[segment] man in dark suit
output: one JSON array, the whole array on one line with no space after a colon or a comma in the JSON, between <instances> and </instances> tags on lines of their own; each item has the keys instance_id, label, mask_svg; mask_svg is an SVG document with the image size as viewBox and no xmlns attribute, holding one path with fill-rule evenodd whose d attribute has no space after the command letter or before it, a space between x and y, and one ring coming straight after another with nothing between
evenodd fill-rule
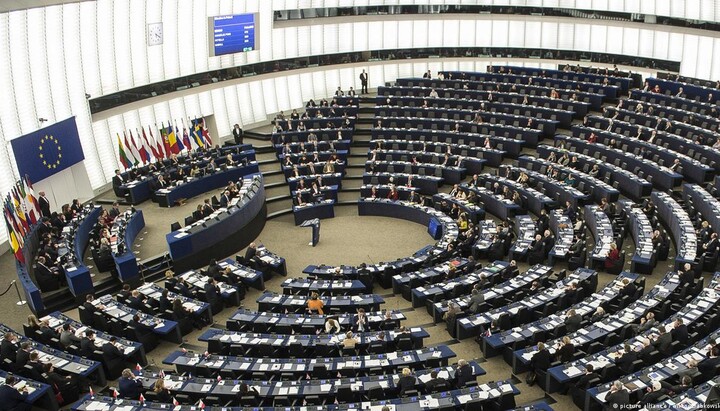
<instances>
[{"instance_id":1,"label":"man in dark suit","mask_svg":"<svg viewBox=\"0 0 720 411\"><path fill-rule=\"evenodd\" d=\"M194 221L198 221L203 219L204 217L203 209L202 205L198 205L196 210L192 212L192 217Z\"/></svg>"},{"instance_id":2,"label":"man in dark suit","mask_svg":"<svg viewBox=\"0 0 720 411\"><path fill-rule=\"evenodd\" d=\"M204 289L207 301L209 303L212 305L217 304L220 298L220 292L215 279L211 277L205 285L204 284Z\"/></svg>"},{"instance_id":3,"label":"man in dark suit","mask_svg":"<svg viewBox=\"0 0 720 411\"><path fill-rule=\"evenodd\" d=\"M582 316L575 311L574 309L570 309L566 314L566 319L565 317L564 323L566 327L566 333L568 334L573 333L579 329L580 329L582 321Z\"/></svg>"},{"instance_id":4,"label":"man in dark suit","mask_svg":"<svg viewBox=\"0 0 720 411\"><path fill-rule=\"evenodd\" d=\"M203 217L207 217L211 215L215 210L211 203L209 199L205 199L204 201L203 208Z\"/></svg>"},{"instance_id":5,"label":"man in dark suit","mask_svg":"<svg viewBox=\"0 0 720 411\"><path fill-rule=\"evenodd\" d=\"M187 282L183 279L178 279L178 280L175 287L177 292L182 295L189 298L194 298L195 296L193 292L190 288Z\"/></svg>"},{"instance_id":6,"label":"man in dark suit","mask_svg":"<svg viewBox=\"0 0 720 411\"><path fill-rule=\"evenodd\" d=\"M573 400L576 405L580 404L584 405L585 391L589 386L592 381L600 378L598 374L594 372L594 368L592 364L587 364L585 367L585 372L575 384L571 385L570 394L572 396Z\"/></svg>"},{"instance_id":7,"label":"man in dark suit","mask_svg":"<svg viewBox=\"0 0 720 411\"><path fill-rule=\"evenodd\" d=\"M0 344L0 362L6 358L12 361L15 361L17 357L18 346L17 343L18 339L16 335L10 332L6 332L4 336L2 341Z\"/></svg>"},{"instance_id":8,"label":"man in dark suit","mask_svg":"<svg viewBox=\"0 0 720 411\"><path fill-rule=\"evenodd\" d=\"M456 387L461 388L465 387L465 384L476 380L476 377L474 375L472 366L464 359L460 359L457 364L456 375L455 374L456 382Z\"/></svg>"},{"instance_id":9,"label":"man in dark suit","mask_svg":"<svg viewBox=\"0 0 720 411\"><path fill-rule=\"evenodd\" d=\"M703 374L703 376L715 376L715 371L720 363L720 346L715 346L711 349L709 358L704 359L698 363L698 371Z\"/></svg>"},{"instance_id":10,"label":"man in dark suit","mask_svg":"<svg viewBox=\"0 0 720 411\"><path fill-rule=\"evenodd\" d=\"M682 318L676 318L673 324L674 327L671 332L672 341L678 341L682 345L686 344L688 339L688 332L687 325L685 325Z\"/></svg>"},{"instance_id":11,"label":"man in dark suit","mask_svg":"<svg viewBox=\"0 0 720 411\"><path fill-rule=\"evenodd\" d=\"M544 236L542 241L543 245L543 251L544 255L548 255L552 248L554 247L555 243L555 238L550 230L546 230L544 233Z\"/></svg>"},{"instance_id":12,"label":"man in dark suit","mask_svg":"<svg viewBox=\"0 0 720 411\"><path fill-rule=\"evenodd\" d=\"M353 315L352 330L355 332L365 332L368 326L367 323L367 317L363 308L360 308L354 316Z\"/></svg>"},{"instance_id":13,"label":"man in dark suit","mask_svg":"<svg viewBox=\"0 0 720 411\"><path fill-rule=\"evenodd\" d=\"M542 262L545 258L544 247L542 237L540 234L537 234L534 241L531 243L531 247L528 253L528 260L530 264L536 264Z\"/></svg>"},{"instance_id":14,"label":"man in dark suit","mask_svg":"<svg viewBox=\"0 0 720 411\"><path fill-rule=\"evenodd\" d=\"M6 378L5 384L0 385L0 404L2 404L4 410L13 411L30 411L32 408L31 404L25 402L28 396L28 392L26 387L20 392L13 387L17 382L14 376L10 375Z\"/></svg>"},{"instance_id":15,"label":"man in dark suit","mask_svg":"<svg viewBox=\"0 0 720 411\"><path fill-rule=\"evenodd\" d=\"M680 273L680 280L681 284L693 284L695 279L695 273L690 263L685 263Z\"/></svg>"},{"instance_id":16,"label":"man in dark suit","mask_svg":"<svg viewBox=\"0 0 720 411\"><path fill-rule=\"evenodd\" d=\"M127 284L123 284L122 290L118 293L118 299L121 300L125 300L129 299L132 295L132 293L130 285L126 283Z\"/></svg>"},{"instance_id":17,"label":"man in dark suit","mask_svg":"<svg viewBox=\"0 0 720 411\"><path fill-rule=\"evenodd\" d=\"M607 406L606 409L622 409L624 405L630 404L629 392L625 388L621 381L615 381L612 385L609 392L606 396L606 402Z\"/></svg>"},{"instance_id":18,"label":"man in dark suit","mask_svg":"<svg viewBox=\"0 0 720 411\"><path fill-rule=\"evenodd\" d=\"M22 368L26 364L27 364L30 358L30 354L32 350L30 342L25 341L21 343L20 348L16 354L16 359L15 364L17 368Z\"/></svg>"},{"instance_id":19,"label":"man in dark suit","mask_svg":"<svg viewBox=\"0 0 720 411\"><path fill-rule=\"evenodd\" d=\"M94 352L98 348L95 344L95 334L93 330L87 330L85 332L84 336L80 342L80 354L86 358L90 358L93 356Z\"/></svg>"},{"instance_id":20,"label":"man in dark suit","mask_svg":"<svg viewBox=\"0 0 720 411\"><path fill-rule=\"evenodd\" d=\"M653 353L656 350L649 338L641 337L639 339L642 343L642 347L638 353L638 357L647 364L653 363L652 359Z\"/></svg>"},{"instance_id":21,"label":"man in dark suit","mask_svg":"<svg viewBox=\"0 0 720 411\"><path fill-rule=\"evenodd\" d=\"M566 208L564 212L564 216L565 215L570 219L572 223L575 223L575 221L577 217L577 211L573 205L569 202L571 201L566 201Z\"/></svg>"},{"instance_id":22,"label":"man in dark suit","mask_svg":"<svg viewBox=\"0 0 720 411\"><path fill-rule=\"evenodd\" d=\"M33 372L32 378L39 381L43 381L42 373L44 372L43 364L39 360L39 354L36 350L30 353L29 360L27 364L32 368Z\"/></svg>"},{"instance_id":23,"label":"man in dark suit","mask_svg":"<svg viewBox=\"0 0 720 411\"><path fill-rule=\"evenodd\" d=\"M625 374L632 372L633 362L637 360L638 356L637 354L629 344L625 344L623 350L623 354L615 359L615 365Z\"/></svg>"},{"instance_id":24,"label":"man in dark suit","mask_svg":"<svg viewBox=\"0 0 720 411\"><path fill-rule=\"evenodd\" d=\"M50 203L48 198L46 196L44 191L40 191L38 201L42 217L50 217L51 215Z\"/></svg>"},{"instance_id":25,"label":"man in dark suit","mask_svg":"<svg viewBox=\"0 0 720 411\"><path fill-rule=\"evenodd\" d=\"M620 296L627 296L632 298L635 295L637 288L633 281L627 278L624 278L622 282L622 287L619 292Z\"/></svg>"},{"instance_id":26,"label":"man in dark suit","mask_svg":"<svg viewBox=\"0 0 720 411\"><path fill-rule=\"evenodd\" d=\"M672 340L673 342L671 333L666 332L666 329L664 325L660 325L658 328L659 335L654 339L653 346L664 356L668 356L672 355L672 350L671 348Z\"/></svg>"},{"instance_id":27,"label":"man in dark suit","mask_svg":"<svg viewBox=\"0 0 720 411\"><path fill-rule=\"evenodd\" d=\"M116 218L121 214L121 212L119 208L119 204L117 201L113 203L112 206L108 212L111 218L115 219Z\"/></svg>"},{"instance_id":28,"label":"man in dark suit","mask_svg":"<svg viewBox=\"0 0 720 411\"><path fill-rule=\"evenodd\" d=\"M448 388L450 387L448 381L442 378L438 377L438 372L434 370L430 372L431 379L425 383L425 393L429 394L443 390L443 387Z\"/></svg>"},{"instance_id":29,"label":"man in dark suit","mask_svg":"<svg viewBox=\"0 0 720 411\"><path fill-rule=\"evenodd\" d=\"M112 179L112 184L114 192L118 197L124 197L128 194L128 190L120 187L126 182L122 176L119 169L115 169L115 174Z\"/></svg>"},{"instance_id":30,"label":"man in dark suit","mask_svg":"<svg viewBox=\"0 0 720 411\"><path fill-rule=\"evenodd\" d=\"M137 400L142 392L143 388L142 381L134 376L130 369L123 369L121 378L118 381L118 389L120 397L128 399Z\"/></svg>"},{"instance_id":31,"label":"man in dark suit","mask_svg":"<svg viewBox=\"0 0 720 411\"><path fill-rule=\"evenodd\" d=\"M117 346L117 338L113 335L102 347L102 355L103 361L108 368L110 374L107 378L117 378L122 371L125 365L126 358Z\"/></svg>"},{"instance_id":32,"label":"man in dark suit","mask_svg":"<svg viewBox=\"0 0 720 411\"><path fill-rule=\"evenodd\" d=\"M132 291L131 295L128 300L129 303L128 306L136 310L141 311L145 308L144 307L145 302L141 293L140 293L137 289Z\"/></svg>"},{"instance_id":33,"label":"man in dark suit","mask_svg":"<svg viewBox=\"0 0 720 411\"><path fill-rule=\"evenodd\" d=\"M242 145L243 143L243 131L240 127L239 124L235 124L232 131L233 137L235 144Z\"/></svg>"},{"instance_id":34,"label":"man in dark suit","mask_svg":"<svg viewBox=\"0 0 720 411\"><path fill-rule=\"evenodd\" d=\"M665 393L660 382L658 381L653 381L651 385L647 389L647 391L638 404L645 406L644 405L654 404L658 402L658 401Z\"/></svg>"},{"instance_id":35,"label":"man in dark suit","mask_svg":"<svg viewBox=\"0 0 720 411\"><path fill-rule=\"evenodd\" d=\"M530 360L530 364L532 368L531 372L535 372L537 374L538 371L547 371L552 361L551 354L543 342L538 342L537 347L537 351Z\"/></svg>"},{"instance_id":36,"label":"man in dark suit","mask_svg":"<svg viewBox=\"0 0 720 411\"><path fill-rule=\"evenodd\" d=\"M230 201L230 192L227 190L225 190L220 197L219 202L221 207L226 208L227 208Z\"/></svg>"},{"instance_id":37,"label":"man in dark suit","mask_svg":"<svg viewBox=\"0 0 720 411\"><path fill-rule=\"evenodd\" d=\"M361 82L361 94L369 93L368 92L368 74L367 74L364 69L361 74L360 73L359 78Z\"/></svg>"},{"instance_id":38,"label":"man in dark suit","mask_svg":"<svg viewBox=\"0 0 720 411\"><path fill-rule=\"evenodd\" d=\"M152 326L147 325L141 321L139 314L135 314L132 319L129 323L129 325L133 327L136 331L142 335L151 333L154 330Z\"/></svg>"}]
</instances>

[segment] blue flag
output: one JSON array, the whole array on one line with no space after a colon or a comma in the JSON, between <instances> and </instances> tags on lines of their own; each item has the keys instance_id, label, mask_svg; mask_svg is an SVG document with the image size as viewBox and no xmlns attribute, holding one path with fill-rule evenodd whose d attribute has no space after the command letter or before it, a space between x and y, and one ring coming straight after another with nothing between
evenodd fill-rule
<instances>
[{"instance_id":1,"label":"blue flag","mask_svg":"<svg viewBox=\"0 0 720 411\"><path fill-rule=\"evenodd\" d=\"M38 182L84 160L84 156L74 116L70 118L59 122L26 135L13 139L11 143L20 175L28 175L31 181Z\"/></svg>"}]
</instances>

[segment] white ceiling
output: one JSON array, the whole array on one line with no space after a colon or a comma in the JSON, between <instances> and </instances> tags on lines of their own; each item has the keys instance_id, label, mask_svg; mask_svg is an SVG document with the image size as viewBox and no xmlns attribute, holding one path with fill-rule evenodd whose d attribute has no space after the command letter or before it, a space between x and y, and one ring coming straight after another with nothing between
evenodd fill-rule
<instances>
[{"instance_id":1,"label":"white ceiling","mask_svg":"<svg viewBox=\"0 0 720 411\"><path fill-rule=\"evenodd\" d=\"M68 3L73 3L83 1L89 1L87 0L0 0L0 12L6 12L46 6Z\"/></svg>"}]
</instances>

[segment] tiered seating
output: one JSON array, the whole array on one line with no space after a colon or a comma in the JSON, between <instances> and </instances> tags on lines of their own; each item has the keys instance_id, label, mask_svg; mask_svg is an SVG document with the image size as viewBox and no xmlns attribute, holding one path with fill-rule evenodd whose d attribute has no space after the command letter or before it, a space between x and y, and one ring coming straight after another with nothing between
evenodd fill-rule
<instances>
[{"instance_id":1,"label":"tiered seating","mask_svg":"<svg viewBox=\"0 0 720 411\"><path fill-rule=\"evenodd\" d=\"M672 302L680 300L680 290L684 289L679 281L677 273L669 272L660 282L647 293L625 308L602 319L601 321L589 324L575 332L566 335L574 342L576 352L585 351L591 353L599 352L606 346L615 344L625 339L631 331L631 325L651 311L655 313L655 318L665 319L670 311ZM525 348L515 350L512 357L512 364L513 372L520 372L529 369L531 359L537 351L536 345ZM548 375L554 375L556 368L550 368L547 374L539 375L538 382L542 388L549 392L553 392ZM552 354L556 349L562 337L546 341L546 346Z\"/></svg>"},{"instance_id":2,"label":"tiered seating","mask_svg":"<svg viewBox=\"0 0 720 411\"><path fill-rule=\"evenodd\" d=\"M592 234L595 241L595 246L592 251L591 258L592 266L594 267L603 265L610 250L610 245L615 243L615 237L613 227L609 217L596 205L586 205L584 215L587 226ZM619 265L618 271L622 271L622 265ZM620 260L624 262L624 256Z\"/></svg>"},{"instance_id":3,"label":"tiered seating","mask_svg":"<svg viewBox=\"0 0 720 411\"><path fill-rule=\"evenodd\" d=\"M399 129L376 129L372 131L373 137L381 137L381 139L374 139L370 141L371 150L368 154L369 161L404 161L413 160L419 163L443 163L447 160L447 164L455 164L466 168L468 174L481 172L485 164L496 166L501 162L504 152L498 150L452 143L415 140L408 140L386 139L385 137L393 138L397 136ZM431 131L432 140L440 140L439 132ZM413 129L404 130L406 137L412 138Z\"/></svg>"},{"instance_id":4,"label":"tiered seating","mask_svg":"<svg viewBox=\"0 0 720 411\"><path fill-rule=\"evenodd\" d=\"M711 180L714 174L714 168L684 154L676 151L637 139L631 138L617 132L622 130L621 123L611 123L609 119L603 117L591 116L587 119L588 126L584 129L573 127L573 135L577 137L591 132L595 134L598 143L613 147L612 140L616 141L614 145L624 151L632 153L651 160L661 166L673 167L675 162L679 160L679 164L674 170L693 182L700 183Z\"/></svg>"},{"instance_id":5,"label":"tiered seating","mask_svg":"<svg viewBox=\"0 0 720 411\"><path fill-rule=\"evenodd\" d=\"M144 345L147 353L157 345L159 338L176 343L182 342L181 331L177 322L147 313L155 310L151 307L144 307L145 312L134 309L125 304L113 299L111 295L105 295L92 301L96 309L93 323L94 327L110 332L114 335L125 336L129 339L140 342ZM139 316L140 322L153 331L148 331L137 329L131 325L134 315ZM105 309L99 309L102 305Z\"/></svg>"},{"instance_id":6,"label":"tiered seating","mask_svg":"<svg viewBox=\"0 0 720 411\"><path fill-rule=\"evenodd\" d=\"M720 228L720 201L711 195L704 189L700 186L695 184L683 184L683 197L687 207L691 214L696 214L702 217L702 220L709 222L712 230L717 233ZM706 271L714 271L718 261L718 251L706 250L704 248L711 240L709 234L707 239L698 238L698 246L701 252L699 266Z\"/></svg>"},{"instance_id":7,"label":"tiered seating","mask_svg":"<svg viewBox=\"0 0 720 411\"><path fill-rule=\"evenodd\" d=\"M520 215L515 217L515 223L514 227L515 231L516 239L509 251L510 251L510 258L523 261L527 258L527 254L530 247L535 238L537 228L536 224L529 215Z\"/></svg>"},{"instance_id":8,"label":"tiered seating","mask_svg":"<svg viewBox=\"0 0 720 411\"><path fill-rule=\"evenodd\" d=\"M576 180L576 188L581 192L590 196L592 200L598 203L604 198L609 202L614 202L618 200L620 194L618 190L607 183L595 177L588 175L585 171L560 165L558 162L554 162L531 156L521 156L518 161L519 167L534 171L545 176L550 167L559 171L558 179L562 181L571 173Z\"/></svg>"},{"instance_id":9,"label":"tiered seating","mask_svg":"<svg viewBox=\"0 0 720 411\"><path fill-rule=\"evenodd\" d=\"M588 83L603 84L606 82L618 87L623 91L628 91L633 82L626 73L612 72L605 68L605 73L601 73L599 69L594 69L594 73L587 70L583 70L572 72L570 70L571 66L559 66L558 70L534 67L508 66L488 66L488 71L494 73L513 72L511 73L527 76L537 76L563 80L580 81Z\"/></svg>"},{"instance_id":10,"label":"tiered seating","mask_svg":"<svg viewBox=\"0 0 720 411\"><path fill-rule=\"evenodd\" d=\"M632 236L635 246L635 251L631 260L631 271L644 274L650 274L657 264L658 256L661 250L656 250L653 245L652 239L653 235L653 227L647 215L631 201L621 199L618 203L619 207L628 217L628 226Z\"/></svg>"},{"instance_id":11,"label":"tiered seating","mask_svg":"<svg viewBox=\"0 0 720 411\"><path fill-rule=\"evenodd\" d=\"M576 303L565 297L561 287L549 288L540 294L512 304L520 310L528 311L532 308L537 307L530 314L534 320L522 324L518 321L518 326L494 334L481 336L480 346L486 358L501 354L510 354L535 342L558 337L567 333L564 321L571 310L582 317L582 323L589 324L598 307L602 307L606 313L613 313L623 308L642 295L644 288L644 279L636 274L624 272L600 290L592 293L587 289L585 299L576 298ZM484 324L489 324L488 317L493 318L492 313L487 313L473 318L467 318L468 323L460 325L464 330ZM634 294L630 295L621 293L624 279L638 284ZM514 307L510 306L503 312L508 313ZM509 356L506 361L511 362Z\"/></svg>"},{"instance_id":12,"label":"tiered seating","mask_svg":"<svg viewBox=\"0 0 720 411\"><path fill-rule=\"evenodd\" d=\"M560 307L575 303L575 299L593 293L597 287L597 271L586 269L578 269L555 283L551 283L544 278L536 279L541 286L526 293L521 293L491 306L494 308L484 307L475 314L457 320L457 333L456 338L463 339L482 336L484 330L508 330L513 327L517 327L543 317L545 309L549 312ZM569 284L575 284L577 288L574 298L567 294Z\"/></svg>"},{"instance_id":13,"label":"tiered seating","mask_svg":"<svg viewBox=\"0 0 720 411\"><path fill-rule=\"evenodd\" d=\"M569 250L572 243L574 235L573 224L569 217L563 213L561 209L555 209L549 214L550 222L550 227L556 238L555 243L549 254L549 258L551 262L558 260L565 260L569 258Z\"/></svg>"},{"instance_id":14,"label":"tiered seating","mask_svg":"<svg viewBox=\"0 0 720 411\"><path fill-rule=\"evenodd\" d=\"M394 294L402 294L405 299L409 301L412 299L412 291L418 287L437 283L447 276L450 271L453 270L463 273L467 266L468 260L463 258L459 258L448 261L443 261L436 265L411 272L398 274L392 277L392 285ZM500 265L501 268L505 266Z\"/></svg>"},{"instance_id":15,"label":"tiered seating","mask_svg":"<svg viewBox=\"0 0 720 411\"><path fill-rule=\"evenodd\" d=\"M429 311L433 304L452 298L469 294L474 286L480 282L483 277L486 282L486 286L493 284L501 284L504 275L508 275L508 271L512 269L505 261L497 261L493 263L470 273L441 281L418 287L411 290L411 299L413 307L419 307L426 306Z\"/></svg>"},{"instance_id":16,"label":"tiered seating","mask_svg":"<svg viewBox=\"0 0 720 411\"><path fill-rule=\"evenodd\" d=\"M508 92L519 93L517 103L512 103L505 106L502 111L507 113L520 114L529 117L539 117L551 120L557 120L561 126L567 127L575 114L574 105L568 105L567 110L563 109L558 110L550 108L550 101L543 101L543 107L546 103L548 107L541 111L534 107L530 107L519 104L523 101L524 95L550 97L552 88L547 86L532 84L527 80L519 82L509 78L494 79L490 78L483 78L471 79L476 74L467 74L466 78L471 80L464 80L412 79L398 79L397 84L403 86L419 86L423 87L457 89L453 98L460 98L461 93L465 92L465 86L472 90L486 90L496 92ZM602 94L567 88L560 87L556 88L560 99L572 103L577 102L584 107L588 102L592 109L599 110L604 98Z\"/></svg>"},{"instance_id":17,"label":"tiered seating","mask_svg":"<svg viewBox=\"0 0 720 411\"><path fill-rule=\"evenodd\" d=\"M270 334L248 333L210 328L197 339L208 344L207 352L215 354L253 357L294 358L331 357L341 355L344 350L341 344L345 337L345 333L329 334ZM400 330L385 330L383 341L379 341L377 332L358 332L353 335L357 342L354 351L359 354L380 354L387 351L420 349L424 346L423 340L429 337L429 333L421 327L413 327L406 331Z\"/></svg>"},{"instance_id":18,"label":"tiered seating","mask_svg":"<svg viewBox=\"0 0 720 411\"><path fill-rule=\"evenodd\" d=\"M305 334L314 334L323 329L329 316L336 318L342 328L347 330L351 325L353 314L342 313L329 315L306 314L262 312L240 309L228 318L226 325L229 330L252 332L274 332L280 334L300 333ZM368 328L372 330L392 330L400 327L400 322L406 318L402 312L388 311L382 312L376 311L374 312L366 312Z\"/></svg>"},{"instance_id":19,"label":"tiered seating","mask_svg":"<svg viewBox=\"0 0 720 411\"><path fill-rule=\"evenodd\" d=\"M511 200L515 192L519 193L521 201L520 204L514 203L520 207L520 211L530 211L537 215L544 209L549 209L557 206L557 202L544 193L542 184L536 188L517 182L517 176L512 175L500 176L495 176L487 173L479 175L480 180L488 190L492 190L497 194L502 194L505 199ZM499 184L502 191L498 192L495 188L495 184ZM509 192L504 194L506 186Z\"/></svg>"},{"instance_id":20,"label":"tiered seating","mask_svg":"<svg viewBox=\"0 0 720 411\"><path fill-rule=\"evenodd\" d=\"M579 166L583 172L590 174L596 172L596 177L619 191L624 195L636 201L644 197L649 196L652 189L652 183L630 171L613 164L599 159L602 153L593 151L595 150L588 147L577 149L573 146L567 147L571 155L578 158ZM552 152L555 154L556 158L560 158L566 151L562 149L547 145L540 145L537 149L538 156L545 159L550 158ZM594 155L590 155L592 150Z\"/></svg>"},{"instance_id":21,"label":"tiered seating","mask_svg":"<svg viewBox=\"0 0 720 411\"><path fill-rule=\"evenodd\" d=\"M380 117L385 117L388 112L392 112L392 106L388 105L388 97L393 105L401 105L403 110L410 110L415 109L415 113L423 113L426 108L436 108L470 110L477 111L470 116L458 113L453 115L454 119L458 120L462 117L466 121L473 121L483 125L477 132L485 135L511 137L523 141L529 146L533 147L545 136L552 136L556 130L559 121L513 114L485 111L481 110L484 101L486 109L488 102L493 101L516 104L521 103L534 106L553 103L556 108L567 108L573 103L540 96L527 96L512 92L508 93L478 90L419 87L409 87L396 86L392 87L379 87L376 102L377 106L384 106L376 111ZM583 114L587 114L587 107L576 103L573 107ZM431 97L430 93L434 90L438 97ZM415 115L415 117L429 117L424 115ZM389 111L384 109L390 107Z\"/></svg>"},{"instance_id":22,"label":"tiered seating","mask_svg":"<svg viewBox=\"0 0 720 411\"><path fill-rule=\"evenodd\" d=\"M592 143L585 141L593 133L599 130L586 128L579 126L573 126L573 133L576 137L571 137L559 135L555 136L556 145L561 145L566 149L577 152L581 152L586 155L594 157L602 161L611 163L620 168L627 170L651 183L657 188L663 190L669 190L681 184L682 179L682 175L641 156L615 148L599 144Z\"/></svg>"},{"instance_id":23,"label":"tiered seating","mask_svg":"<svg viewBox=\"0 0 720 411\"><path fill-rule=\"evenodd\" d=\"M39 354L38 360L42 363L52 362L57 370L61 375L80 377L90 379L99 385L104 385L106 382L106 376L101 362L98 362L75 355L67 353L64 349L57 349L29 338L23 336L7 326L0 324L0 334L12 333L19 337L19 343L28 342L31 350ZM45 380L41 374L29 364L18 368L14 362L6 358L2 365L3 369L37 381Z\"/></svg>"},{"instance_id":24,"label":"tiered seating","mask_svg":"<svg viewBox=\"0 0 720 411\"><path fill-rule=\"evenodd\" d=\"M709 164L716 169L720 163L720 153L710 145L716 143L717 139L713 131L690 124L674 121L664 120L653 115L648 115L628 110L609 107L604 112L605 117L611 118L617 126L615 131L629 137L640 135L642 139L687 155L705 164Z\"/></svg>"},{"instance_id":25,"label":"tiered seating","mask_svg":"<svg viewBox=\"0 0 720 411\"><path fill-rule=\"evenodd\" d=\"M259 408L252 408L264 411L271 411L280 406L287 407L295 404L295 399L309 405L302 407L308 411L334 411L364 407L373 409L391 405L396 407L405 406L415 410L453 409L464 406L481 408L486 406L495 409L507 409L515 407L515 395L519 394L519 390L509 381L501 381L485 384L480 386L442 392L429 395L383 400L376 398L382 390L368 390L367 401L344 404L310 405L311 404L322 404L326 401L319 396L331 390L333 386L329 384L319 384L309 385L303 384L304 393L290 384L284 385L273 384L269 387L258 386L264 395L277 392L283 394L273 400L271 406ZM76 411L89 411L97 409L104 409L113 405L115 400L111 397L96 397L84 396L76 407ZM172 404L146 402L142 403L131 400L124 400L123 408L128 411L151 410L162 410L172 408ZM352 394L353 389L349 385L343 384L346 394L335 393L335 399L339 395L347 395L351 398L355 398ZM179 406L174 408L179 411L188 411L194 409L194 406ZM367 379L362 378L362 384L374 385L378 383ZM229 396L235 396L239 383L230 390ZM240 411L240 408L226 408L230 411ZM396 389L388 384L389 391ZM204 384L192 384L196 386L204 386ZM315 392L318 395L308 395Z\"/></svg>"},{"instance_id":26,"label":"tiered seating","mask_svg":"<svg viewBox=\"0 0 720 411\"><path fill-rule=\"evenodd\" d=\"M588 201L589 196L582 191L575 187L553 179L541 173L520 167L503 166L507 178L517 179L521 173L525 173L528 177L527 185L534 187L538 191L543 193L552 199L558 204L564 205L568 202L576 207L583 205ZM503 170L499 171L502 175Z\"/></svg>"},{"instance_id":27,"label":"tiered seating","mask_svg":"<svg viewBox=\"0 0 720 411\"><path fill-rule=\"evenodd\" d=\"M695 264L697 256L698 240L696 231L686 211L669 195L663 192L656 191L652 193L651 198L656 207L658 215L668 228L674 237L676 249L675 268L678 269L686 263Z\"/></svg>"},{"instance_id":28,"label":"tiered seating","mask_svg":"<svg viewBox=\"0 0 720 411\"><path fill-rule=\"evenodd\" d=\"M483 290L484 300L486 304L492 304L498 306L504 305L507 300L515 298L519 295L525 295L535 281L541 282L553 273L550 267L542 265L536 265L531 267L524 273L513 277L509 280L503 282L496 285L490 289ZM460 308L461 311L467 311L470 307L470 294L461 296L427 305L428 313L432 315L435 322L441 321L448 310L448 306L452 304ZM519 293L523 290L522 294Z\"/></svg>"}]
</instances>

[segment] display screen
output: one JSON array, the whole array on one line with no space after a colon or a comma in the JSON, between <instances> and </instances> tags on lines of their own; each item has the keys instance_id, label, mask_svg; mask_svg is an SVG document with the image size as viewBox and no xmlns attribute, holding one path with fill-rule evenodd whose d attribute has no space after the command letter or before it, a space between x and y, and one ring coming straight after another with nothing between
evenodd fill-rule
<instances>
[{"instance_id":1,"label":"display screen","mask_svg":"<svg viewBox=\"0 0 720 411\"><path fill-rule=\"evenodd\" d=\"M209 17L210 56L215 56L252 51L257 49L256 38L256 14L244 14Z\"/></svg>"}]
</instances>

